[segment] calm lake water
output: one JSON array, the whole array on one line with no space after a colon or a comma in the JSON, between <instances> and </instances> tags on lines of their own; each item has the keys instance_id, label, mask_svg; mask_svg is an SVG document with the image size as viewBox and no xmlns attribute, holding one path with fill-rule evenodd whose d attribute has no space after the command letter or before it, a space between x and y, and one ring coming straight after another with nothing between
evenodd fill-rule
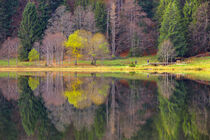
<instances>
[{"instance_id":1,"label":"calm lake water","mask_svg":"<svg viewBox=\"0 0 210 140\"><path fill-rule=\"evenodd\" d=\"M210 140L210 82L198 80L190 80L182 76L174 76L167 74L159 75L127 73L110 73L99 74L93 73L52 73L0 73L0 140Z\"/></svg>"}]
</instances>

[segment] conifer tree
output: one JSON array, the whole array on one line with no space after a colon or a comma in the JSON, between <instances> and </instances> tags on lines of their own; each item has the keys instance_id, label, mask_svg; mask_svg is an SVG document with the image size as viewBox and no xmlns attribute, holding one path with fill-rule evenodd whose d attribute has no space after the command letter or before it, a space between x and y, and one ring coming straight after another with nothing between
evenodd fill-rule
<instances>
[{"instance_id":1,"label":"conifer tree","mask_svg":"<svg viewBox=\"0 0 210 140\"><path fill-rule=\"evenodd\" d=\"M186 0L185 4L183 8L184 23L185 29L186 38L187 38L188 47L192 46L192 41L190 36L191 36L189 32L189 26L191 22L192 24L193 20L193 16L195 13L195 12L199 5L199 0ZM190 52L191 52L191 50L187 50Z\"/></svg>"},{"instance_id":2,"label":"conifer tree","mask_svg":"<svg viewBox=\"0 0 210 140\"><path fill-rule=\"evenodd\" d=\"M147 13L147 17L152 18L154 15L153 11L154 13L153 9L156 5L155 1L153 0L137 0L140 7L141 6L143 10L143 11Z\"/></svg>"},{"instance_id":3,"label":"conifer tree","mask_svg":"<svg viewBox=\"0 0 210 140\"><path fill-rule=\"evenodd\" d=\"M95 9L95 13L96 25L100 30L103 34L104 33L106 32L107 22L106 24L107 17L106 8L104 2L100 0L101 1L97 1L96 4Z\"/></svg>"},{"instance_id":4,"label":"conifer tree","mask_svg":"<svg viewBox=\"0 0 210 140\"><path fill-rule=\"evenodd\" d=\"M0 43L4 41L4 39L12 34L12 24L11 26L12 22L12 16L15 14L18 3L18 0L0 0Z\"/></svg>"},{"instance_id":5,"label":"conifer tree","mask_svg":"<svg viewBox=\"0 0 210 140\"><path fill-rule=\"evenodd\" d=\"M45 0L38 0L40 1L39 3L38 10L40 25L42 34L42 36L47 26L48 20L49 20L51 11L50 12L50 7L49 3Z\"/></svg>"},{"instance_id":6,"label":"conifer tree","mask_svg":"<svg viewBox=\"0 0 210 140\"><path fill-rule=\"evenodd\" d=\"M63 0L38 0L39 2L38 9L38 13L39 19L41 30L41 36L39 37L42 37L46 28L47 28L48 21L51 16L51 15L62 2L63 4Z\"/></svg>"},{"instance_id":7,"label":"conifer tree","mask_svg":"<svg viewBox=\"0 0 210 140\"><path fill-rule=\"evenodd\" d=\"M186 0L186 2L183 9L183 12L185 20L185 24L188 26L191 21L192 23L193 18L192 18L194 13L198 7L199 5L199 4L198 0Z\"/></svg>"},{"instance_id":8,"label":"conifer tree","mask_svg":"<svg viewBox=\"0 0 210 140\"><path fill-rule=\"evenodd\" d=\"M160 24L162 22L164 13L168 5L172 0L160 0L159 5L157 8L156 15L156 17Z\"/></svg>"},{"instance_id":9,"label":"conifer tree","mask_svg":"<svg viewBox=\"0 0 210 140\"><path fill-rule=\"evenodd\" d=\"M23 61L24 60L28 60L28 54L31 50L35 41L39 38L41 33L40 30L41 29L40 26L36 10L35 4L31 2L28 2L25 8L23 13L23 17L21 23L19 31L19 37L21 42L21 46L19 52L19 59Z\"/></svg>"},{"instance_id":10,"label":"conifer tree","mask_svg":"<svg viewBox=\"0 0 210 140\"><path fill-rule=\"evenodd\" d=\"M163 16L163 20L161 24L159 40L159 44L160 44L165 40L170 39L172 42L176 50L176 55L181 57L184 56L187 50L186 46L186 42L185 35L184 26L181 15L181 11L178 5L180 4L175 0L175 1L169 3L165 11Z\"/></svg>"}]
</instances>

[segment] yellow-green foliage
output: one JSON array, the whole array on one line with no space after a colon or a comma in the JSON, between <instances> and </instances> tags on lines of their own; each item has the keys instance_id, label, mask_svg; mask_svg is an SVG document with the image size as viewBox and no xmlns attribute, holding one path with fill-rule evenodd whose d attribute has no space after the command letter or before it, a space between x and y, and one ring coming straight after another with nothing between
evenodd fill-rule
<instances>
[{"instance_id":1,"label":"yellow-green foliage","mask_svg":"<svg viewBox=\"0 0 210 140\"><path fill-rule=\"evenodd\" d=\"M40 83L39 84L39 79L37 78L30 77L28 81L29 87L32 89L30 90L34 90L38 87Z\"/></svg>"},{"instance_id":2,"label":"yellow-green foliage","mask_svg":"<svg viewBox=\"0 0 210 140\"><path fill-rule=\"evenodd\" d=\"M65 46L68 50L68 52L72 55L77 59L83 56L83 54L89 54L87 55L96 61L97 58L100 57L108 56L109 53L108 44L109 46L108 42L103 34L99 33L94 34L94 36L91 32L84 30L78 30L69 36L68 41L64 42Z\"/></svg>"},{"instance_id":3,"label":"yellow-green foliage","mask_svg":"<svg viewBox=\"0 0 210 140\"><path fill-rule=\"evenodd\" d=\"M81 81L77 79L78 80L76 80L71 84L70 89L69 91L65 91L65 94L63 94L67 97L70 104L74 105L74 107L79 108L84 108L79 105L79 104L85 100L86 100L87 97L84 95L84 89L83 91L80 87L82 83L82 81Z\"/></svg>"},{"instance_id":4,"label":"yellow-green foliage","mask_svg":"<svg viewBox=\"0 0 210 140\"><path fill-rule=\"evenodd\" d=\"M34 61L39 60L39 54L37 50L33 49L32 49L29 54L28 58L30 62Z\"/></svg>"},{"instance_id":5,"label":"yellow-green foliage","mask_svg":"<svg viewBox=\"0 0 210 140\"><path fill-rule=\"evenodd\" d=\"M89 47L89 52L88 50L89 55L91 55L93 57L101 57L105 56L109 54L108 42L103 34L99 33L96 33L91 39L91 45Z\"/></svg>"},{"instance_id":6,"label":"yellow-green foliage","mask_svg":"<svg viewBox=\"0 0 210 140\"><path fill-rule=\"evenodd\" d=\"M74 80L73 79L73 83L71 83L64 95L66 96L70 104L74 105L74 107L81 109L87 108L88 107L92 105L92 104L99 105L103 104L105 102L106 98L108 95L109 86L108 81L101 82L97 83L97 82L93 80L84 82L78 79Z\"/></svg>"},{"instance_id":7,"label":"yellow-green foliage","mask_svg":"<svg viewBox=\"0 0 210 140\"><path fill-rule=\"evenodd\" d=\"M77 58L78 58L82 57L82 50L84 47L86 40L86 39L81 36L80 33L81 32L83 31L80 30L75 31L73 34L71 34L68 39L65 43L64 42L66 48L70 50L71 54L75 56Z\"/></svg>"}]
</instances>

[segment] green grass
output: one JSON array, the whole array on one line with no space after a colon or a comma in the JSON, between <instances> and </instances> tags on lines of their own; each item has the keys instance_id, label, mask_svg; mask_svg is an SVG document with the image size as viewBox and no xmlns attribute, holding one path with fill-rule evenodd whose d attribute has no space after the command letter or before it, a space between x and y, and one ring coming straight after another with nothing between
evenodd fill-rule
<instances>
[{"instance_id":1,"label":"green grass","mask_svg":"<svg viewBox=\"0 0 210 140\"><path fill-rule=\"evenodd\" d=\"M97 66L127 66L131 63L137 61L138 65L142 65L147 64L147 60L150 60L151 63L158 62L157 57L155 56L146 56L144 57L137 57L125 58L121 58L113 60L97 60ZM32 62L21 62L19 60L17 66L37 66L36 63ZM90 65L91 63L91 61L89 60L79 60L78 63L78 65ZM0 67L7 67L8 65L8 64L7 60L0 60ZM16 66L16 59L11 59L10 61L10 65L8 66L12 67ZM64 64L65 66L72 65L70 66L74 65L74 60L71 60L70 65L67 59L65 62L64 60ZM42 66L44 66L43 62L41 65Z\"/></svg>"},{"instance_id":2,"label":"green grass","mask_svg":"<svg viewBox=\"0 0 210 140\"><path fill-rule=\"evenodd\" d=\"M99 66L103 65L104 66L127 66L131 63L137 61L138 65L142 65L147 64L147 60L150 60L151 63L158 62L157 57L158 56L146 56L142 57L134 57L126 58L122 58L111 60L97 60L97 65ZM79 60L78 63L78 65L84 65L82 64L89 65L92 63L88 60ZM70 63L67 61L63 63L68 65ZM74 61L71 61L70 64L73 65L74 63Z\"/></svg>"},{"instance_id":3,"label":"green grass","mask_svg":"<svg viewBox=\"0 0 210 140\"><path fill-rule=\"evenodd\" d=\"M20 62L19 60L16 66L16 59L10 59L9 65L10 67L19 66L32 66L36 64L33 62ZM3 67L8 66L8 62L9 61L5 60L0 59L0 67Z\"/></svg>"}]
</instances>

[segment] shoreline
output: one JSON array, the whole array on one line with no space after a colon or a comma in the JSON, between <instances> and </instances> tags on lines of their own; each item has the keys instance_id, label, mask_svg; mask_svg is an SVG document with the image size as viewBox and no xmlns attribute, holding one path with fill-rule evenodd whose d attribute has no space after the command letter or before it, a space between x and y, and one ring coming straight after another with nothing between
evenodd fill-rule
<instances>
[{"instance_id":1,"label":"shoreline","mask_svg":"<svg viewBox=\"0 0 210 140\"><path fill-rule=\"evenodd\" d=\"M135 67L123 66L85 66L64 67L23 67L0 67L0 72L49 72L47 71L52 72L75 72L139 72L162 72L184 72L193 71L200 72L198 71L206 72L210 72L210 67L190 67L192 66L177 67L173 65L171 66L153 66L147 65L149 66L139 66Z\"/></svg>"}]
</instances>

